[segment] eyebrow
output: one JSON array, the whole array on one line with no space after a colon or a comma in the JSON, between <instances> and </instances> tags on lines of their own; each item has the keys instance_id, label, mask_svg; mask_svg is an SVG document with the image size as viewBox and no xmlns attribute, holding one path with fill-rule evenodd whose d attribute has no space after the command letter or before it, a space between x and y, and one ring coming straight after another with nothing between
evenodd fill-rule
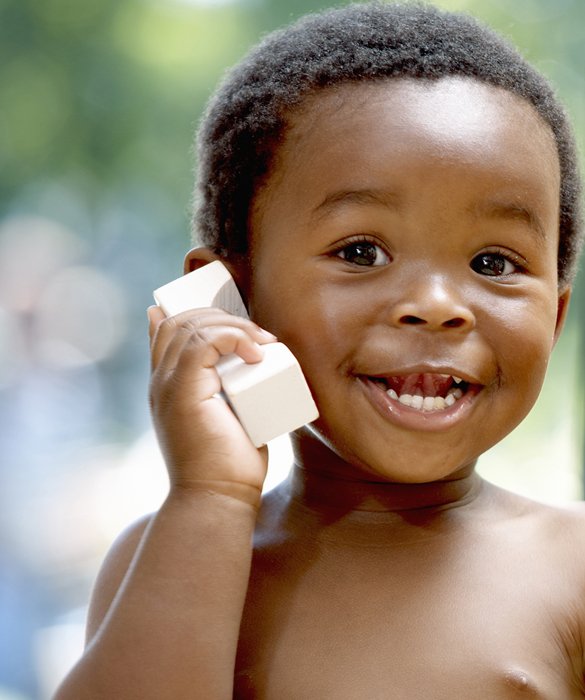
<instances>
[{"instance_id":1,"label":"eyebrow","mask_svg":"<svg viewBox=\"0 0 585 700\"><path fill-rule=\"evenodd\" d=\"M347 204L370 205L374 204L384 206L388 208L396 208L399 199L397 194L391 191L372 189L358 189L356 190L341 190L333 192L325 197L312 211L312 216L319 218L329 213L341 205Z\"/></svg>"},{"instance_id":2,"label":"eyebrow","mask_svg":"<svg viewBox=\"0 0 585 700\"><path fill-rule=\"evenodd\" d=\"M325 197L312 211L312 217L322 218L341 205L347 204L368 205L373 204L393 209L397 209L400 199L397 193L388 190L363 188L354 190L341 190L333 192ZM513 201L497 201L493 200L478 204L470 208L472 214L498 219L514 221L520 221L526 224L537 233L539 239L544 242L546 238L545 228L540 218L533 209Z\"/></svg>"},{"instance_id":3,"label":"eyebrow","mask_svg":"<svg viewBox=\"0 0 585 700\"><path fill-rule=\"evenodd\" d=\"M486 216L490 218L514 221L520 221L528 225L531 229L537 233L539 239L543 242L547 239L545 228L540 218L534 210L521 204L515 202L499 201L488 201L473 207L473 214Z\"/></svg>"}]
</instances>

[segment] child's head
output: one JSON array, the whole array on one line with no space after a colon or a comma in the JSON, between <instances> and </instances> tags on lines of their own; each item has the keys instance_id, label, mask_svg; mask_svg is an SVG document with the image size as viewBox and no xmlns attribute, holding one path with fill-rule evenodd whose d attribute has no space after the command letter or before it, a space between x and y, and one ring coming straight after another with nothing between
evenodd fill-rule
<instances>
[{"instance_id":1,"label":"child's head","mask_svg":"<svg viewBox=\"0 0 585 700\"><path fill-rule=\"evenodd\" d=\"M248 250L250 211L257 193L269 176L292 114L309 97L324 88L342 84L398 78L435 80L452 76L467 76L512 92L531 103L554 134L561 170L558 264L559 287L564 288L572 282L582 238L580 215L580 181L573 135L568 119L548 82L500 37L468 16L443 12L427 5L367 3L349 6L306 17L289 27L270 35L240 64L230 72L210 104L199 133L199 191L195 226L197 239L220 255L233 257Z\"/></svg>"}]
</instances>

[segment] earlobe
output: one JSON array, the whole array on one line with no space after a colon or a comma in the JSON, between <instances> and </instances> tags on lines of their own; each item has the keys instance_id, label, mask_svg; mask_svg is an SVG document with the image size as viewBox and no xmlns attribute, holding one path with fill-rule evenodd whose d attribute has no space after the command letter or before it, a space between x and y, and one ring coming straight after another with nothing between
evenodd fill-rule
<instances>
[{"instance_id":1,"label":"earlobe","mask_svg":"<svg viewBox=\"0 0 585 700\"><path fill-rule=\"evenodd\" d=\"M556 344L566 321L572 290L573 289L569 287L558 296L557 316L553 341Z\"/></svg>"}]
</instances>

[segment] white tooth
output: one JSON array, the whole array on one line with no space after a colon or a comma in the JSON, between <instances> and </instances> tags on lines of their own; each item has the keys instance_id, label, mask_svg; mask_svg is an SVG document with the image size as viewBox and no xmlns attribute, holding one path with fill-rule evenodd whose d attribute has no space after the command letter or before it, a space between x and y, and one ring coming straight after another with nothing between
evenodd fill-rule
<instances>
[{"instance_id":1,"label":"white tooth","mask_svg":"<svg viewBox=\"0 0 585 700\"><path fill-rule=\"evenodd\" d=\"M386 392L389 397L395 400L398 400L398 395L395 390L391 389L390 389Z\"/></svg>"},{"instance_id":2,"label":"white tooth","mask_svg":"<svg viewBox=\"0 0 585 700\"><path fill-rule=\"evenodd\" d=\"M434 409L434 397L430 396L426 396L428 397L424 397L423 404L423 409L429 411Z\"/></svg>"},{"instance_id":3,"label":"white tooth","mask_svg":"<svg viewBox=\"0 0 585 700\"><path fill-rule=\"evenodd\" d=\"M456 376L453 376L453 380L456 384L460 384L463 380L460 378Z\"/></svg>"},{"instance_id":4,"label":"white tooth","mask_svg":"<svg viewBox=\"0 0 585 700\"><path fill-rule=\"evenodd\" d=\"M451 375L447 374L439 374L440 377L444 379L447 379L451 377Z\"/></svg>"},{"instance_id":5,"label":"white tooth","mask_svg":"<svg viewBox=\"0 0 585 700\"><path fill-rule=\"evenodd\" d=\"M423 396L419 395L416 395L412 396L411 406L416 409L420 410L423 406Z\"/></svg>"},{"instance_id":6,"label":"white tooth","mask_svg":"<svg viewBox=\"0 0 585 700\"><path fill-rule=\"evenodd\" d=\"M413 397L409 394L401 394L399 398L399 402L407 406L411 406L412 404L412 399Z\"/></svg>"},{"instance_id":7,"label":"white tooth","mask_svg":"<svg viewBox=\"0 0 585 700\"><path fill-rule=\"evenodd\" d=\"M455 396L451 393L445 397L445 402L447 406L452 406L456 401L456 400Z\"/></svg>"},{"instance_id":8,"label":"white tooth","mask_svg":"<svg viewBox=\"0 0 585 700\"><path fill-rule=\"evenodd\" d=\"M456 399L460 399L463 395L463 394L462 390L457 388L450 392L455 398Z\"/></svg>"},{"instance_id":9,"label":"white tooth","mask_svg":"<svg viewBox=\"0 0 585 700\"><path fill-rule=\"evenodd\" d=\"M446 405L445 403L445 399L444 398L440 396L436 396L435 398L434 396L434 409L444 409Z\"/></svg>"}]
</instances>

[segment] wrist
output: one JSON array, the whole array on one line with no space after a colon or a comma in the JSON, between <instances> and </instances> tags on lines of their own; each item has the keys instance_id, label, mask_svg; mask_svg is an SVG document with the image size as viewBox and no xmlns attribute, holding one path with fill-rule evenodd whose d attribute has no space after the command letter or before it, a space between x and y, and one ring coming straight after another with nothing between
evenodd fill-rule
<instances>
[{"instance_id":1,"label":"wrist","mask_svg":"<svg viewBox=\"0 0 585 700\"><path fill-rule=\"evenodd\" d=\"M260 505L262 493L261 488L248 484L224 480L204 479L175 481L171 484L166 501L179 504L186 504L190 507L196 504L216 502L221 508L240 508L244 510L251 510L257 513Z\"/></svg>"}]
</instances>

